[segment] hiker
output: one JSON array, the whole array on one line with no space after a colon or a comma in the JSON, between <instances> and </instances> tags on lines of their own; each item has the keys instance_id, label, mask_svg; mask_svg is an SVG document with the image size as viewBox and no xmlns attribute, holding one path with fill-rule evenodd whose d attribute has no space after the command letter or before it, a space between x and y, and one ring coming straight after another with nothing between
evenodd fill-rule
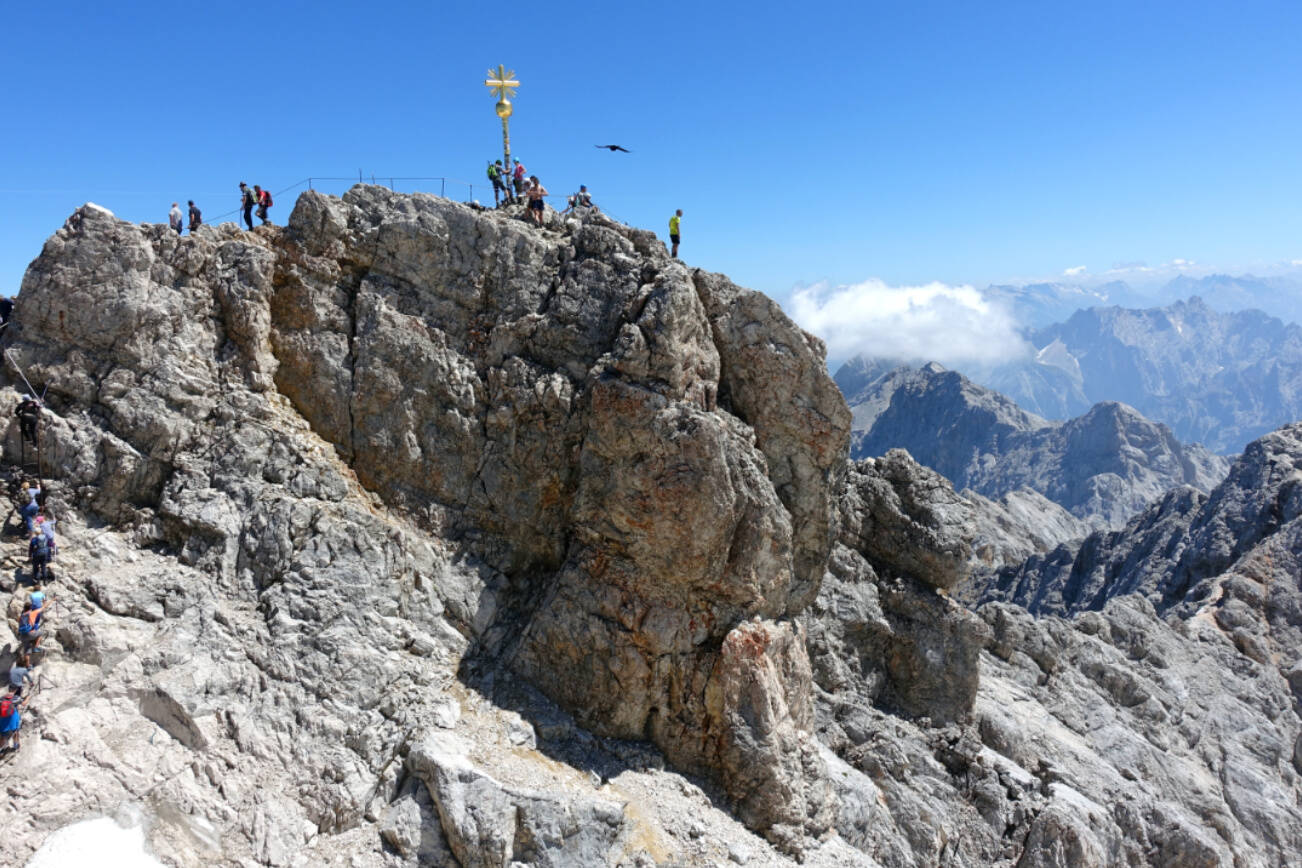
<instances>
[{"instance_id":1,"label":"hiker","mask_svg":"<svg viewBox=\"0 0 1302 868\"><path fill-rule=\"evenodd\" d=\"M57 554L57 542L55 536L55 526L57 522L51 510L47 506L41 505L33 521L34 527L38 530L47 538L50 550L50 561L54 560Z\"/></svg>"},{"instance_id":2,"label":"hiker","mask_svg":"<svg viewBox=\"0 0 1302 868\"><path fill-rule=\"evenodd\" d=\"M252 210L257 203L254 192L249 188L245 182L241 181L239 185L241 193L241 206L243 214L243 219L248 230L252 230Z\"/></svg>"},{"instance_id":3,"label":"hiker","mask_svg":"<svg viewBox=\"0 0 1302 868\"><path fill-rule=\"evenodd\" d=\"M29 601L29 607L24 609L19 618L19 637L24 647L29 653L40 650L40 643L44 636L44 626L43 619L47 608L43 605L38 608L31 607Z\"/></svg>"},{"instance_id":4,"label":"hiker","mask_svg":"<svg viewBox=\"0 0 1302 868\"><path fill-rule=\"evenodd\" d=\"M591 196L585 185L580 185L579 191L568 197L567 206L565 213L577 211L578 208L590 209L594 211L599 211L599 208L592 203Z\"/></svg>"},{"instance_id":5,"label":"hiker","mask_svg":"<svg viewBox=\"0 0 1302 868\"><path fill-rule=\"evenodd\" d=\"M171 227L178 235L182 234L183 226L183 216L177 202L172 202L169 214L169 223Z\"/></svg>"},{"instance_id":6,"label":"hiker","mask_svg":"<svg viewBox=\"0 0 1302 868\"><path fill-rule=\"evenodd\" d=\"M547 191L541 184L537 176L530 176L530 185L527 192L530 217L539 227L543 226L544 203L542 198L549 195Z\"/></svg>"},{"instance_id":7,"label":"hiker","mask_svg":"<svg viewBox=\"0 0 1302 868\"><path fill-rule=\"evenodd\" d=\"M35 680L34 667L31 662L30 655L20 654L16 658L9 671L8 676L9 689L15 692L16 696L21 696L25 688L34 686Z\"/></svg>"},{"instance_id":8,"label":"hiker","mask_svg":"<svg viewBox=\"0 0 1302 868\"><path fill-rule=\"evenodd\" d=\"M21 710L26 704L12 688L0 699L0 751L11 750L17 751L20 747L19 731L21 727Z\"/></svg>"},{"instance_id":9,"label":"hiker","mask_svg":"<svg viewBox=\"0 0 1302 868\"><path fill-rule=\"evenodd\" d=\"M21 490L21 497L26 498L28 502L21 506L18 511L24 522L25 531L30 533L34 526L34 519L40 509L38 498L40 494L40 485L34 480L28 479Z\"/></svg>"},{"instance_id":10,"label":"hiker","mask_svg":"<svg viewBox=\"0 0 1302 868\"><path fill-rule=\"evenodd\" d=\"M258 204L257 215L262 220L262 225L266 225L270 222L268 216L268 210L273 204L272 197L269 191L264 190L257 185L254 185L255 197Z\"/></svg>"},{"instance_id":11,"label":"hiker","mask_svg":"<svg viewBox=\"0 0 1302 868\"><path fill-rule=\"evenodd\" d=\"M514 191L517 199L524 194L525 188L526 169L520 161L516 160L514 165L513 176Z\"/></svg>"},{"instance_id":12,"label":"hiker","mask_svg":"<svg viewBox=\"0 0 1302 868\"><path fill-rule=\"evenodd\" d=\"M40 610L46 603L46 595L42 588L42 583L36 580L33 584L27 600L24 609L33 609Z\"/></svg>"},{"instance_id":13,"label":"hiker","mask_svg":"<svg viewBox=\"0 0 1302 868\"><path fill-rule=\"evenodd\" d=\"M26 394L15 410L15 415L19 418L21 436L35 447L37 443L37 430L41 407L40 402L32 394Z\"/></svg>"},{"instance_id":14,"label":"hiker","mask_svg":"<svg viewBox=\"0 0 1302 868\"><path fill-rule=\"evenodd\" d=\"M502 160L498 160L494 163L489 165L487 171L488 177L492 183L495 203L496 208L499 204L499 192L505 195L507 202L512 201L512 193L503 179L504 171Z\"/></svg>"},{"instance_id":15,"label":"hiker","mask_svg":"<svg viewBox=\"0 0 1302 868\"><path fill-rule=\"evenodd\" d=\"M4 297L0 299L0 326L7 325L12 315L14 304L13 298Z\"/></svg>"},{"instance_id":16,"label":"hiker","mask_svg":"<svg viewBox=\"0 0 1302 868\"><path fill-rule=\"evenodd\" d=\"M669 233L672 244L671 256L677 258L679 244L680 242L680 221L683 213L682 209L678 209L669 221Z\"/></svg>"},{"instance_id":17,"label":"hiker","mask_svg":"<svg viewBox=\"0 0 1302 868\"><path fill-rule=\"evenodd\" d=\"M29 560L34 583L39 583L46 579L48 574L48 566L51 556L49 539L40 528L34 528L30 534L29 543Z\"/></svg>"},{"instance_id":18,"label":"hiker","mask_svg":"<svg viewBox=\"0 0 1302 868\"><path fill-rule=\"evenodd\" d=\"M198 227L202 224L202 217L200 209L196 205L193 200L188 200L189 231L192 235Z\"/></svg>"}]
</instances>

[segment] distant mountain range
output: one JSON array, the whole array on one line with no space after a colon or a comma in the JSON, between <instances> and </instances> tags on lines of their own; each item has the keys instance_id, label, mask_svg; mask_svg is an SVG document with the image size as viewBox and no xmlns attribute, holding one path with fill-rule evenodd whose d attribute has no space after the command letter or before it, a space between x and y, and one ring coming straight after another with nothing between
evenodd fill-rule
<instances>
[{"instance_id":1,"label":"distant mountain range","mask_svg":"<svg viewBox=\"0 0 1302 868\"><path fill-rule=\"evenodd\" d=\"M1010 309L1025 327L1036 329L1067 320L1077 310L1100 306L1117 306L1135 309L1153 308L1197 296L1216 312L1229 313L1246 310L1258 310L1287 322L1302 322L1302 278L1297 275L1267 276L1215 274L1198 277L1181 274L1161 284L1141 287L1119 280L1096 284L1053 282L990 285L982 292L986 299Z\"/></svg>"},{"instance_id":2,"label":"distant mountain range","mask_svg":"<svg viewBox=\"0 0 1302 868\"><path fill-rule=\"evenodd\" d=\"M1302 418L1302 328L1254 310L1219 313L1198 297L1159 308L1140 310L1101 306L1077 312L1065 322L1036 330L1028 336L1037 351L1034 358L972 374L978 381L1005 394L1026 410L1060 420L1083 413L1099 401L1120 401L1165 424L1184 442L1199 442L1220 453L1237 453L1246 443L1284 423Z\"/></svg>"},{"instance_id":3,"label":"distant mountain range","mask_svg":"<svg viewBox=\"0 0 1302 868\"><path fill-rule=\"evenodd\" d=\"M1033 490L1095 528L1117 528L1174 486L1189 485L1206 492L1221 481L1229 463L1200 446L1183 446L1166 426L1151 422L1129 406L1114 402L1099 403L1080 417L1056 423L1020 409L1012 400L933 363L918 368L889 366L860 359L844 365L835 377L853 411L852 457L861 458L883 455L892 448L904 448L919 462L950 479L957 489L969 489L992 499L1027 489Z\"/></svg>"},{"instance_id":4,"label":"distant mountain range","mask_svg":"<svg viewBox=\"0 0 1302 868\"><path fill-rule=\"evenodd\" d=\"M1122 402L1147 418L1168 425L1182 443L1201 443L1220 455L1234 455L1252 440L1277 427L1302 418L1302 327L1255 309L1222 312L1199 295L1158 307L1094 306L1077 310L1063 321L1040 324L1067 306L1092 299L1136 297L1126 284L1114 283L1087 290L1065 284L988 287L986 300L1006 306L1017 320L1028 325L1023 335L1035 352L1004 363L962 366L970 380L1010 397L1021 409L1046 419L1065 420L1084 414L1100 402ZM1207 290L1224 304L1259 299L1280 284L1258 279L1219 277L1175 279L1167 287ZM845 365L838 377L862 380L867 372L876 377L902 363L921 365L929 359L877 359L860 357ZM1302 297L1301 290L1287 293L1289 305ZM852 383L843 385L849 397L859 393Z\"/></svg>"}]
</instances>

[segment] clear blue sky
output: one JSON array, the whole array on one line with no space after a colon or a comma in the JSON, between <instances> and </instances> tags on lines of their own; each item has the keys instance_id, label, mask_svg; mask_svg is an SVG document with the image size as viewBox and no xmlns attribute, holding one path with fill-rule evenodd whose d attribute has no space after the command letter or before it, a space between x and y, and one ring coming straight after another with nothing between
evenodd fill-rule
<instances>
[{"instance_id":1,"label":"clear blue sky","mask_svg":"<svg viewBox=\"0 0 1302 868\"><path fill-rule=\"evenodd\" d=\"M663 234L672 209L685 209L683 258L781 298L797 283L966 281L1055 274L1070 266L1187 258L1233 265L1302 257L1302 75L1299 62L1302 4L1295 2L1127 2L559 3L267 2L7 3L3 53L7 126L0 145L0 292L12 293L43 240L83 201L97 201L126 219L164 221L170 202L194 197L209 216L234 208L240 179L278 190L308 175L434 175L472 180L482 200L484 160L500 155L500 131L483 78L486 68L504 62L522 81L512 125L513 149L558 197L586 182L610 213ZM286 193L272 217L283 223L293 199ZM595 150L607 141L626 145L632 155Z\"/></svg>"}]
</instances>

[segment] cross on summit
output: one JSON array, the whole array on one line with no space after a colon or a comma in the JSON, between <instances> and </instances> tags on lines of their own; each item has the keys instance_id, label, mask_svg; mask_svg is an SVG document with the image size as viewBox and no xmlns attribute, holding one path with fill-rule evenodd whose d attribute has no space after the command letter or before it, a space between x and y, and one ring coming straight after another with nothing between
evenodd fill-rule
<instances>
[{"instance_id":1,"label":"cross on summit","mask_svg":"<svg viewBox=\"0 0 1302 868\"><path fill-rule=\"evenodd\" d=\"M496 71L489 69L487 73L487 79L483 84L495 91L495 95L500 99L507 99L515 94L515 89L519 87L519 81L515 79L515 71L508 72L504 65L499 64Z\"/></svg>"}]
</instances>

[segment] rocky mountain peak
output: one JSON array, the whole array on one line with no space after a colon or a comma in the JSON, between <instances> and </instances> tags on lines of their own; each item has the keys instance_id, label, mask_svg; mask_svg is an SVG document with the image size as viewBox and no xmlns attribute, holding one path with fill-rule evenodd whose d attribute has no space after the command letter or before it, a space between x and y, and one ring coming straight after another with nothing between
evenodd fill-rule
<instances>
[{"instance_id":1,"label":"rocky mountain peak","mask_svg":"<svg viewBox=\"0 0 1302 868\"><path fill-rule=\"evenodd\" d=\"M996 504L955 488L902 451L847 462L852 416L825 370L823 347L765 297L670 258L654 236L599 216L534 225L437 198L359 186L341 198L304 194L285 227L206 226L183 238L164 226L129 224L92 205L76 211L31 265L4 341L11 379L19 369L46 393L40 433L47 503L58 515L61 541L47 654L20 751L10 755L9 854L20 863L56 830L96 815L145 816L150 846L176 865L477 866L663 865L954 866L1284 865L1300 847L1298 720L1284 675L1241 628L1259 562L1230 559L1242 575L1206 578L1238 603L1187 617L1133 595L1065 620L995 601L974 613L957 600L974 563L1007 564L1047 545L1024 525L1052 508L1042 495L1020 491ZM1248 557L1272 558L1293 527L1283 456L1302 443L1278 443L1280 472L1245 472L1236 492L1262 481L1279 509L1222 498L1243 525L1286 518L1242 539ZM1023 418L935 368L906 374L995 418ZM22 569L2 576L11 628L29 595ZM13 390L3 390L7 455L21 455ZM1165 522L1217 497L1169 498ZM1101 409L1094 423L1110 430L1128 423L1122 407ZM1209 525L1202 552L1235 537Z\"/></svg>"}]
</instances>

